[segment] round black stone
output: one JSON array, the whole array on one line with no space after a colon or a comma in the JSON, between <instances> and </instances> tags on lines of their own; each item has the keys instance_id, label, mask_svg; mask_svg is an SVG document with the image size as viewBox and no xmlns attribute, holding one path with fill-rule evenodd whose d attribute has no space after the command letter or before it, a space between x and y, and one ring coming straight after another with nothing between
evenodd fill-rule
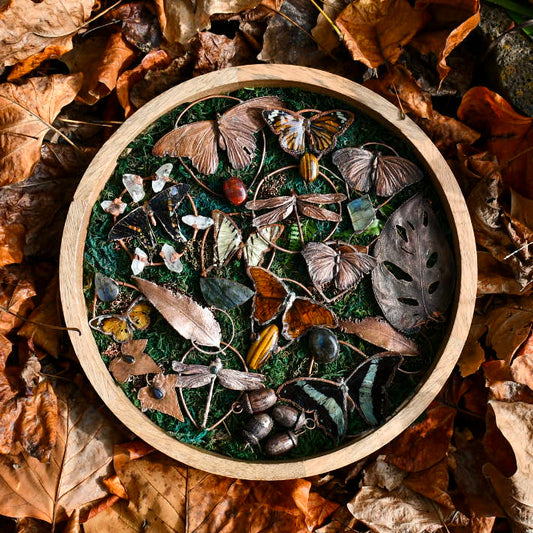
<instances>
[{"instance_id":1,"label":"round black stone","mask_svg":"<svg viewBox=\"0 0 533 533\"><path fill-rule=\"evenodd\" d=\"M314 327L308 334L308 344L310 355L314 357L317 361L326 363L334 361L339 356L339 345L336 335L330 330L326 328Z\"/></svg>"}]
</instances>

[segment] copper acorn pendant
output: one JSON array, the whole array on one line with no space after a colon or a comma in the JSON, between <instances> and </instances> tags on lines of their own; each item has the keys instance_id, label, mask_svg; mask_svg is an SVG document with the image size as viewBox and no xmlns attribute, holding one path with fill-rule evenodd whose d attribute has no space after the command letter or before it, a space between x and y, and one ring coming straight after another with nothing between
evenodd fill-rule
<instances>
[{"instance_id":1,"label":"copper acorn pendant","mask_svg":"<svg viewBox=\"0 0 533 533\"><path fill-rule=\"evenodd\" d=\"M223 191L226 198L232 205L237 206L241 205L246 201L248 192L246 186L242 180L237 177L233 176L224 181L223 186Z\"/></svg>"}]
</instances>

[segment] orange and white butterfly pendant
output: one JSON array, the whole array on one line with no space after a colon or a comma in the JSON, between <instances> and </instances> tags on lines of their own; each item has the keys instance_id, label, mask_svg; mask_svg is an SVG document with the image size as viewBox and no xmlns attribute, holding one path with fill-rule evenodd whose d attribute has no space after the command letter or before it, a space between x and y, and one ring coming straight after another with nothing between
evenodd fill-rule
<instances>
[{"instance_id":1,"label":"orange and white butterfly pendant","mask_svg":"<svg viewBox=\"0 0 533 533\"><path fill-rule=\"evenodd\" d=\"M263 117L270 128L278 137L281 148L292 156L300 159L300 172L306 181L311 182L315 180L319 172L319 159L325 154L335 148L337 139L353 123L354 115L350 111L342 110L333 110L322 112L315 110L306 109L296 112L282 108L263 111ZM306 117L304 113L313 113L311 117Z\"/></svg>"},{"instance_id":2,"label":"orange and white butterfly pendant","mask_svg":"<svg viewBox=\"0 0 533 533\"><path fill-rule=\"evenodd\" d=\"M295 296L279 278L269 271L261 267L249 267L247 271L254 284L256 292L253 298L253 318L261 325L267 324L276 318L283 310L282 321L282 334L286 340L295 340L315 326L320 326L333 328L337 327L338 321L336 315L328 308L315 302L309 298Z\"/></svg>"}]
</instances>

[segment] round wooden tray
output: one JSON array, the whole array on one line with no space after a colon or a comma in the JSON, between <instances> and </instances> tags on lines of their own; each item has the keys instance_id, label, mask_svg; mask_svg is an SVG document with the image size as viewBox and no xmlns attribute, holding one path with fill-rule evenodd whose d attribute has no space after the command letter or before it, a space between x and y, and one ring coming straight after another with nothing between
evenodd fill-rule
<instances>
[{"instance_id":1,"label":"round wooden tray","mask_svg":"<svg viewBox=\"0 0 533 533\"><path fill-rule=\"evenodd\" d=\"M473 313L476 293L476 253L474 236L467 208L456 180L437 148L415 123L408 118L401 118L398 109L381 97L360 85L335 75L308 68L284 65L255 65L222 70L190 80L167 91L147 104L124 123L100 150L88 168L76 192L67 217L62 243L60 261L60 290L66 326L80 328L82 335L70 331L70 338L83 369L99 395L112 412L139 437L160 451L191 466L213 473L237 478L270 480L296 478L314 475L342 467L360 459L379 449L409 426L425 409L441 389L454 367L467 337ZM82 288L84 246L92 208L116 166L117 159L126 147L154 121L177 106L205 96L230 92L244 87L295 87L336 98L365 113L409 143L432 180L444 206L452 232L457 268L456 292L450 311L449 326L440 350L426 379L420 383L417 390L383 426L332 451L303 459L247 462L233 459L180 442L167 434L133 405L109 373L100 355L87 319L87 311Z\"/></svg>"}]
</instances>

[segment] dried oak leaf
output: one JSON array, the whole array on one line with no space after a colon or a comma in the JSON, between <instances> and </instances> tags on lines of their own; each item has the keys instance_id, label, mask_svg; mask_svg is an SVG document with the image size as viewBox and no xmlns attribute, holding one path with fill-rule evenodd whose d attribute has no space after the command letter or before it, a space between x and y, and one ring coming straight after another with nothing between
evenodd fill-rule
<instances>
[{"instance_id":1,"label":"dried oak leaf","mask_svg":"<svg viewBox=\"0 0 533 533\"><path fill-rule=\"evenodd\" d=\"M490 405L494 413L497 426L511 446L516 460L516 472L509 478L489 462L483 466L483 474L489 478L496 493L500 504L511 522L513 531L519 533L527 533L533 530L533 451L531 445L533 438L533 406L520 402L510 403L494 401L489 401Z\"/></svg>"},{"instance_id":2,"label":"dried oak leaf","mask_svg":"<svg viewBox=\"0 0 533 533\"><path fill-rule=\"evenodd\" d=\"M199 75L226 68L255 62L255 52L249 45L247 41L242 35L239 30L233 39L224 35L220 35L205 31L198 34L194 47L196 57L194 65L194 75Z\"/></svg>"},{"instance_id":3,"label":"dried oak leaf","mask_svg":"<svg viewBox=\"0 0 533 533\"><path fill-rule=\"evenodd\" d=\"M0 181L0 186L24 180L30 175L35 165L40 160L40 148L44 137L52 123L62 108L73 100L81 87L82 81L82 74L68 75L55 74L47 77L36 77L28 79L18 85L6 83L0 85L0 118L1 122L0 133L0 172L3 177Z\"/></svg>"},{"instance_id":4,"label":"dried oak leaf","mask_svg":"<svg viewBox=\"0 0 533 533\"><path fill-rule=\"evenodd\" d=\"M84 149L82 153L69 145L44 143L41 147L41 157L32 174L23 184L15 184L3 189L0 199L0 226L9 231L14 224L24 226L22 249L25 256L53 257L57 256L66 213L79 179L86 167L94 150Z\"/></svg>"},{"instance_id":5,"label":"dried oak leaf","mask_svg":"<svg viewBox=\"0 0 533 533\"><path fill-rule=\"evenodd\" d=\"M486 344L494 350L497 357L504 360L510 364L513 357L522 345L528 338L533 325L533 304L528 297L508 297L504 304L498 306L491 310L486 317L486 322L488 329Z\"/></svg>"},{"instance_id":6,"label":"dried oak leaf","mask_svg":"<svg viewBox=\"0 0 533 533\"><path fill-rule=\"evenodd\" d=\"M84 23L89 19L95 0L65 0L59 3L54 0L44 0L37 2L30 0L12 0L10 4L0 15L0 47L2 54L1 67L10 66L39 54L39 58L42 62L53 54L61 54L72 48L72 38ZM33 64L33 68L38 64Z\"/></svg>"},{"instance_id":7,"label":"dried oak leaf","mask_svg":"<svg viewBox=\"0 0 533 533\"><path fill-rule=\"evenodd\" d=\"M396 64L390 66L386 73L377 78L372 78L364 82L364 85L374 91L388 99L392 103L398 106L398 99L400 100L404 111L424 119L430 119L434 116L430 94L423 90L414 78L411 72L403 65Z\"/></svg>"},{"instance_id":8,"label":"dried oak leaf","mask_svg":"<svg viewBox=\"0 0 533 533\"><path fill-rule=\"evenodd\" d=\"M422 421L411 426L382 450L386 455L385 462L410 472L416 472L428 469L443 459L448 452L453 431L453 427L456 411L451 407L443 405L437 405L427 410L427 417Z\"/></svg>"},{"instance_id":9,"label":"dried oak leaf","mask_svg":"<svg viewBox=\"0 0 533 533\"><path fill-rule=\"evenodd\" d=\"M482 133L485 148L498 157L499 162L502 168L504 188L512 188L528 199L533 199L533 159L531 155L531 147L533 143L533 118L528 117L518 114L504 98L484 87L473 87L464 96L457 112L459 119Z\"/></svg>"},{"instance_id":10,"label":"dried oak leaf","mask_svg":"<svg viewBox=\"0 0 533 533\"><path fill-rule=\"evenodd\" d=\"M378 457L378 461L369 467L365 473L362 487L356 495L347 505L348 509L356 519L361 521L377 533L395 533L399 531L406 533L435 532L440 531L444 523L448 525L466 525L469 521L464 515L438 505L427 498L419 495L404 485L395 468L389 465L387 469L383 466L382 462Z\"/></svg>"},{"instance_id":11,"label":"dried oak leaf","mask_svg":"<svg viewBox=\"0 0 533 533\"><path fill-rule=\"evenodd\" d=\"M412 8L407 0L362 0L351 2L334 21L342 32L345 44L354 60L360 61L371 68L376 68L385 63L394 63L398 60L403 48L421 28L424 22L424 16L422 11Z\"/></svg>"},{"instance_id":12,"label":"dried oak leaf","mask_svg":"<svg viewBox=\"0 0 533 533\"><path fill-rule=\"evenodd\" d=\"M431 320L440 320L447 308L453 295L454 275L454 261L451 249L445 238L437 218L428 201L423 198L421 194L417 194L398 208L388 219L374 248L374 255L379 262L372 272L372 285L376 299L387 320L397 329L409 335L418 331L421 325Z\"/></svg>"},{"instance_id":13,"label":"dried oak leaf","mask_svg":"<svg viewBox=\"0 0 533 533\"><path fill-rule=\"evenodd\" d=\"M260 0L206 0L202 3L198 3L191 0L155 0L156 7L158 14L160 24L164 37L170 44L177 43L185 44L199 32L210 28L210 16L216 14L239 13L245 10L255 8L260 2Z\"/></svg>"},{"instance_id":14,"label":"dried oak leaf","mask_svg":"<svg viewBox=\"0 0 533 533\"><path fill-rule=\"evenodd\" d=\"M101 478L110 473L113 445L124 437L115 427L115 422L106 417L101 411L90 405L80 391L74 391L72 387L60 386L56 388L59 407L59 419L57 445L53 448L49 462L42 463L23 452L16 456L5 456L0 459L0 514L13 517L34 517L51 523L65 520L75 509L106 496L106 492L100 484Z\"/></svg>"},{"instance_id":15,"label":"dried oak leaf","mask_svg":"<svg viewBox=\"0 0 533 533\"><path fill-rule=\"evenodd\" d=\"M343 332L356 335L363 340L392 352L397 352L402 354L415 356L420 354L417 344L411 339L405 336L393 328L388 322L381 318L377 317L369 317L359 320L340 320L339 327Z\"/></svg>"},{"instance_id":16,"label":"dried oak leaf","mask_svg":"<svg viewBox=\"0 0 533 533\"><path fill-rule=\"evenodd\" d=\"M116 87L116 92L118 100L124 109L126 118L130 116L135 110L135 106L131 103L130 96L130 92L133 86L145 78L146 74L150 71L163 69L169 66L172 60L165 50L154 50L145 55L140 64L134 68L126 71L121 74L117 80Z\"/></svg>"},{"instance_id":17,"label":"dried oak leaf","mask_svg":"<svg viewBox=\"0 0 533 533\"><path fill-rule=\"evenodd\" d=\"M473 320L471 324L467 339L457 363L462 377L466 377L473 374L478 371L480 367L485 360L485 353L479 341L481 337L486 333L487 327L484 318L479 315L474 314Z\"/></svg>"},{"instance_id":18,"label":"dried oak leaf","mask_svg":"<svg viewBox=\"0 0 533 533\"><path fill-rule=\"evenodd\" d=\"M59 295L59 280L58 276L54 276L46 288L43 298L39 305L33 310L28 319L35 322L39 322L54 326L61 326L61 317ZM18 335L27 339L32 339L35 344L54 357L58 357L60 352L60 345L63 335L63 331L40 326L34 323L26 322L18 331Z\"/></svg>"},{"instance_id":19,"label":"dried oak leaf","mask_svg":"<svg viewBox=\"0 0 533 533\"><path fill-rule=\"evenodd\" d=\"M496 170L489 175L483 178L474 188L467 199L467 204L471 217L477 244L490 252L495 259L509 266L512 270L515 278L523 289L533 281L533 249L525 244L533 241L533 229L529 228L513 217L504 210L500 200L503 190L500 175Z\"/></svg>"},{"instance_id":20,"label":"dried oak leaf","mask_svg":"<svg viewBox=\"0 0 533 533\"><path fill-rule=\"evenodd\" d=\"M189 339L202 346L208 346L219 347L221 340L221 329L212 312L208 309L202 307L191 298L183 294L173 292L156 284L137 277L132 277L139 289L150 302L179 334L185 338Z\"/></svg>"},{"instance_id":21,"label":"dried oak leaf","mask_svg":"<svg viewBox=\"0 0 533 533\"><path fill-rule=\"evenodd\" d=\"M245 481L219 476L189 468L157 452L140 459L125 462L118 467L117 473L129 497L129 502L121 501L85 523L85 533L137 533L146 519L155 531L174 533L194 533L256 531L268 531L275 523L276 533L304 533L312 530L323 522L339 505L324 499L316 493L310 492L311 483L302 479L278 482Z\"/></svg>"},{"instance_id":22,"label":"dried oak leaf","mask_svg":"<svg viewBox=\"0 0 533 533\"><path fill-rule=\"evenodd\" d=\"M437 68L441 81L451 70L445 61L455 47L459 45L479 23L480 18L479 9L479 0L417 0L414 8L425 12L429 19L422 31L418 33L410 43L424 55L434 54L437 58Z\"/></svg>"}]
</instances>

